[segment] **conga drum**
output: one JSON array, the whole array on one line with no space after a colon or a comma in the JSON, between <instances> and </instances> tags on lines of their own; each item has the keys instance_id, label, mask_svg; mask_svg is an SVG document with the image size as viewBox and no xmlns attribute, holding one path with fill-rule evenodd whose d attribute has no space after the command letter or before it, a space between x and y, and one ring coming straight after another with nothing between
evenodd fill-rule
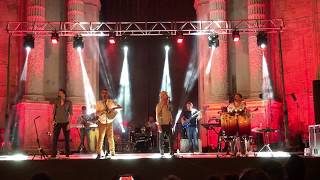
<instances>
[{"instance_id":1,"label":"conga drum","mask_svg":"<svg viewBox=\"0 0 320 180\"><path fill-rule=\"evenodd\" d=\"M238 121L239 131L239 136L247 136L245 135L249 136L251 133L251 125L250 118L248 116L244 115L245 116L239 115L237 117Z\"/></svg>"},{"instance_id":2,"label":"conga drum","mask_svg":"<svg viewBox=\"0 0 320 180\"><path fill-rule=\"evenodd\" d=\"M237 134L238 126L235 116L233 116L227 113L222 113L221 116L221 126L223 131L225 131L225 135L228 136L235 136Z\"/></svg>"}]
</instances>

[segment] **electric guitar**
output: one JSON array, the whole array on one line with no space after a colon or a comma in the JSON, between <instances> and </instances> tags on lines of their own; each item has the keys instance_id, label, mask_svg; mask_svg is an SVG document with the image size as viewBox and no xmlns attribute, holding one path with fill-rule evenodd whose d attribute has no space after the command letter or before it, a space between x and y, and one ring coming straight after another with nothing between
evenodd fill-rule
<instances>
[{"instance_id":1,"label":"electric guitar","mask_svg":"<svg viewBox=\"0 0 320 180\"><path fill-rule=\"evenodd\" d=\"M197 112L193 114L190 118L187 119L182 121L182 127L184 128L188 128L190 125L190 121L195 117L199 115L201 111L197 111Z\"/></svg>"},{"instance_id":2,"label":"electric guitar","mask_svg":"<svg viewBox=\"0 0 320 180\"><path fill-rule=\"evenodd\" d=\"M117 109L121 109L122 107L120 106L118 106L104 111L99 115L97 117L98 121L103 124L113 123L111 122L113 122L115 118L118 113L116 110Z\"/></svg>"}]
</instances>

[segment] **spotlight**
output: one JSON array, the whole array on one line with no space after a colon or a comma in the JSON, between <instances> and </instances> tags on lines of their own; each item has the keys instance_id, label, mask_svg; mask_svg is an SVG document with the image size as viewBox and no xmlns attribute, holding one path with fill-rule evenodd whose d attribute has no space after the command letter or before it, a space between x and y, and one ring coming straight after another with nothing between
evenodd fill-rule
<instances>
[{"instance_id":1,"label":"spotlight","mask_svg":"<svg viewBox=\"0 0 320 180\"><path fill-rule=\"evenodd\" d=\"M217 48L219 45L219 41L218 36L219 38L218 34L212 34L208 36L208 42L209 48L213 47Z\"/></svg>"},{"instance_id":2,"label":"spotlight","mask_svg":"<svg viewBox=\"0 0 320 180\"><path fill-rule=\"evenodd\" d=\"M236 30L232 31L232 37L234 42L236 42L240 40L240 32Z\"/></svg>"},{"instance_id":3,"label":"spotlight","mask_svg":"<svg viewBox=\"0 0 320 180\"><path fill-rule=\"evenodd\" d=\"M109 37L109 43L111 44L115 44L116 42L114 37Z\"/></svg>"},{"instance_id":4,"label":"spotlight","mask_svg":"<svg viewBox=\"0 0 320 180\"><path fill-rule=\"evenodd\" d=\"M59 35L56 31L54 32L53 32L51 36L51 40L52 44L57 44L59 40Z\"/></svg>"},{"instance_id":5,"label":"spotlight","mask_svg":"<svg viewBox=\"0 0 320 180\"><path fill-rule=\"evenodd\" d=\"M181 32L177 32L177 43L180 44L183 42L183 33Z\"/></svg>"},{"instance_id":6,"label":"spotlight","mask_svg":"<svg viewBox=\"0 0 320 180\"><path fill-rule=\"evenodd\" d=\"M78 35L74 37L73 40L73 48L81 49L85 48L84 47L83 37L79 35Z\"/></svg>"},{"instance_id":7,"label":"spotlight","mask_svg":"<svg viewBox=\"0 0 320 180\"><path fill-rule=\"evenodd\" d=\"M170 48L170 46L169 45L165 45L165 49L167 52Z\"/></svg>"},{"instance_id":8,"label":"spotlight","mask_svg":"<svg viewBox=\"0 0 320 180\"><path fill-rule=\"evenodd\" d=\"M24 37L24 46L27 50L28 49L34 48L34 42L35 38L32 36L34 35L28 34Z\"/></svg>"},{"instance_id":9,"label":"spotlight","mask_svg":"<svg viewBox=\"0 0 320 180\"><path fill-rule=\"evenodd\" d=\"M109 37L109 44L115 44L116 42L115 36L114 32L110 32Z\"/></svg>"},{"instance_id":10,"label":"spotlight","mask_svg":"<svg viewBox=\"0 0 320 180\"><path fill-rule=\"evenodd\" d=\"M266 33L261 31L262 32L258 32L257 37L257 45L262 48L264 48L262 49L266 48L267 44L267 35Z\"/></svg>"}]
</instances>

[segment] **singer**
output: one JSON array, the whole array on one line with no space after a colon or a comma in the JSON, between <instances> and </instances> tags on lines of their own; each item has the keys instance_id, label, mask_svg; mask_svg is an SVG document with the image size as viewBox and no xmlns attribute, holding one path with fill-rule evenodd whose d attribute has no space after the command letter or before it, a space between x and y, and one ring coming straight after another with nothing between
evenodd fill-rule
<instances>
[{"instance_id":1,"label":"singer","mask_svg":"<svg viewBox=\"0 0 320 180\"><path fill-rule=\"evenodd\" d=\"M65 153L66 157L69 157L70 151L70 147L69 143L70 139L70 131L69 126L70 118L72 115L72 102L66 99L66 93L64 89L60 89L58 93L58 97L54 103L53 118L54 127L53 134L53 141L52 158L55 158L57 154L57 143L61 128L63 131L65 142Z\"/></svg>"},{"instance_id":2,"label":"singer","mask_svg":"<svg viewBox=\"0 0 320 180\"><path fill-rule=\"evenodd\" d=\"M159 147L160 153L163 157L164 153L164 145L165 147L164 141L164 139L166 136L169 141L169 152L172 156L173 155L172 144L172 132L171 128L172 120L172 116L169 97L166 91L161 91L159 95L159 102L156 107L156 123L158 127L159 137Z\"/></svg>"}]
</instances>

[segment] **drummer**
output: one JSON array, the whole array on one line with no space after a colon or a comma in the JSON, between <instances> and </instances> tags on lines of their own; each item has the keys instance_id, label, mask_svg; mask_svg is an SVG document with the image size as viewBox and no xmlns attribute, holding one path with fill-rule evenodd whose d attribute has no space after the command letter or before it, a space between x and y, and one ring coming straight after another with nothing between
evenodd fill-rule
<instances>
[{"instance_id":1,"label":"drummer","mask_svg":"<svg viewBox=\"0 0 320 180\"><path fill-rule=\"evenodd\" d=\"M233 101L228 105L227 110L229 114L234 115L245 115L246 107L246 103L243 99L242 95L240 93L236 93L234 96Z\"/></svg>"}]
</instances>

